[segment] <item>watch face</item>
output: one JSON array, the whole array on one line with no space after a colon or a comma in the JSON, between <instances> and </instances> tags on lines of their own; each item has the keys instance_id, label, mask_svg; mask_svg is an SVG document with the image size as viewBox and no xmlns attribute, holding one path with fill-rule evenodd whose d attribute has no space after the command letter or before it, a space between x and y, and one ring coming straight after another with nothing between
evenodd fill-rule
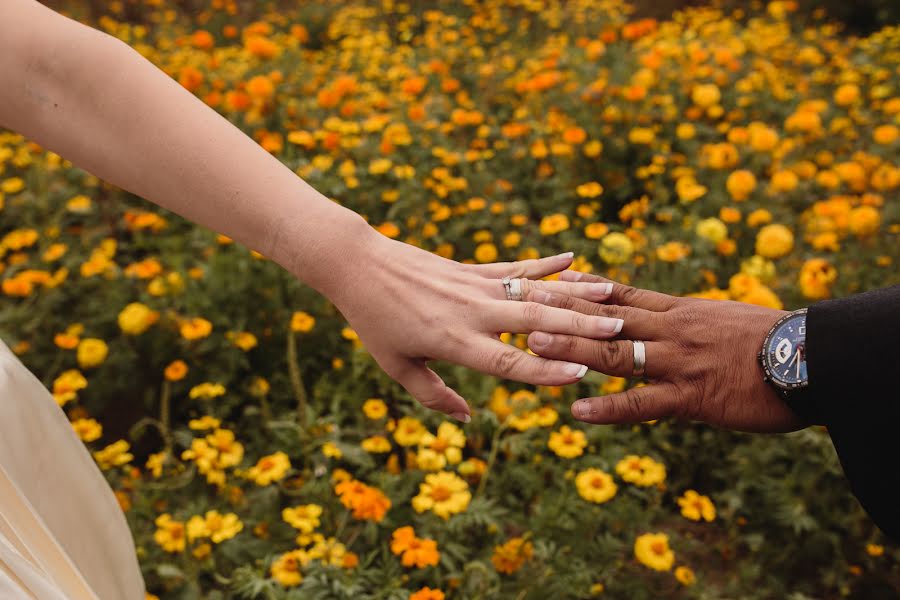
<instances>
[{"instance_id":1,"label":"watch face","mask_svg":"<svg viewBox=\"0 0 900 600\"><path fill-rule=\"evenodd\" d=\"M773 382L780 387L790 389L806 385L807 381L806 346L806 312L792 315L779 325L771 334L764 352L765 365Z\"/></svg>"}]
</instances>

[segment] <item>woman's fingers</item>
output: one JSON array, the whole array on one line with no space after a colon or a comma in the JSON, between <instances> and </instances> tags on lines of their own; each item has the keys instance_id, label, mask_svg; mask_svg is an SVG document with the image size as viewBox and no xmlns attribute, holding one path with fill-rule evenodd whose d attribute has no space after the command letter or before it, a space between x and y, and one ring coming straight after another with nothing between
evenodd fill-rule
<instances>
[{"instance_id":1,"label":"woman's fingers","mask_svg":"<svg viewBox=\"0 0 900 600\"><path fill-rule=\"evenodd\" d=\"M384 370L407 390L406 391L425 407L444 413L458 420L466 423L470 421L470 410L464 399L452 389L447 386L444 381L421 360L403 360L389 366Z\"/></svg>"},{"instance_id":2,"label":"woman's fingers","mask_svg":"<svg viewBox=\"0 0 900 600\"><path fill-rule=\"evenodd\" d=\"M634 372L634 348L632 340L622 340L600 341L587 339L578 336L533 332L528 337L529 348L542 357L573 362L586 365L592 370L619 377L632 377ZM666 371L665 367L669 360L665 345L658 342L645 342L645 364L644 375L651 379L663 377Z\"/></svg>"},{"instance_id":3,"label":"woman's fingers","mask_svg":"<svg viewBox=\"0 0 900 600\"><path fill-rule=\"evenodd\" d=\"M632 388L623 392L600 397L587 398L576 401L571 408L572 413L575 418L584 422L595 424L610 424L635 423L668 417L678 413L678 391L675 385L666 383Z\"/></svg>"},{"instance_id":4,"label":"woman's fingers","mask_svg":"<svg viewBox=\"0 0 900 600\"><path fill-rule=\"evenodd\" d=\"M558 255L539 259L530 259L516 262L496 263L480 265L468 265L467 268L482 276L499 280L507 276L514 278L524 278L539 279L562 271L570 266L573 260L573 253L569 252Z\"/></svg>"},{"instance_id":5,"label":"woman's fingers","mask_svg":"<svg viewBox=\"0 0 900 600\"><path fill-rule=\"evenodd\" d=\"M581 380L588 370L587 366L566 361L556 361L534 356L511 345L489 338L483 338L482 342L469 349L468 355L475 359L457 361L466 366L502 378L538 385L558 386L571 384Z\"/></svg>"},{"instance_id":6,"label":"woman's fingers","mask_svg":"<svg viewBox=\"0 0 900 600\"><path fill-rule=\"evenodd\" d=\"M607 300L611 295L613 284L608 282L602 282L598 283L588 282L544 281L534 281L526 279L520 279L523 301L533 300L535 295L540 292L560 294L593 302L601 302Z\"/></svg>"},{"instance_id":7,"label":"woman's fingers","mask_svg":"<svg viewBox=\"0 0 900 600\"><path fill-rule=\"evenodd\" d=\"M659 313L629 306L591 302L565 294L550 292L538 289L531 292L527 300L535 302L548 306L595 316L619 319L623 320L623 327L620 333L620 337L642 340L657 340L671 335L662 322L662 315ZM587 284L591 285L605 285L603 284Z\"/></svg>"},{"instance_id":8,"label":"woman's fingers","mask_svg":"<svg viewBox=\"0 0 900 600\"><path fill-rule=\"evenodd\" d=\"M659 312L668 310L673 307L678 298L661 293L629 286L594 275L568 270L561 273L559 277L560 281L599 283L612 283L613 285L610 296L605 302L625 306L631 306Z\"/></svg>"},{"instance_id":9,"label":"woman's fingers","mask_svg":"<svg viewBox=\"0 0 900 600\"><path fill-rule=\"evenodd\" d=\"M589 315L547 306L532 302L519 302L502 301L489 303L482 313L484 326L492 332L529 333L533 331L542 331L582 336L597 339L604 339L614 337L622 330L623 323L622 319Z\"/></svg>"}]
</instances>

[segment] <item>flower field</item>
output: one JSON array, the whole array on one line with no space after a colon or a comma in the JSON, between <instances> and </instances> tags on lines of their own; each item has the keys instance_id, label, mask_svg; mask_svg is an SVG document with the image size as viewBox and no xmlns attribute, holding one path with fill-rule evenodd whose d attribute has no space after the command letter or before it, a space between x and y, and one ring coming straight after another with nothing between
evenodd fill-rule
<instances>
[{"instance_id":1,"label":"flower field","mask_svg":"<svg viewBox=\"0 0 900 600\"><path fill-rule=\"evenodd\" d=\"M572 419L567 406L576 398L618 391L635 383L594 373L570 388L528 387L445 365L435 367L473 405L473 422L461 426L420 407L380 370L330 303L258 253L121 191L16 134L0 131L0 335L50 390L107 476L132 527L150 598L179 599L529 600L591 598L777 599L891 598L900 596L900 547L883 538L852 497L826 431L814 428L783 436L737 434L685 422L661 421L631 426L587 426ZM900 282L900 27L856 38L818 12L801 14L792 2L690 9L660 21L641 18L621 0L310 1L279 6L212 0L191 15L162 0L108 2L106 15L92 21L80 2L68 3L69 14L123 39L325 194L364 215L381 233L460 261L514 260L574 251L576 268L673 294L729 299L787 309ZM524 336L503 338L524 348Z\"/></svg>"}]
</instances>

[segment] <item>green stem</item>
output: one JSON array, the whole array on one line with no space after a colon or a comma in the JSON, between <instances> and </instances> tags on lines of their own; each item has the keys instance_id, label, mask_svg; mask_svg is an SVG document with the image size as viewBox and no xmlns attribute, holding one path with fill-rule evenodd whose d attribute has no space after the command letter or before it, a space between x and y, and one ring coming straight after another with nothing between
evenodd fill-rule
<instances>
[{"instance_id":1,"label":"green stem","mask_svg":"<svg viewBox=\"0 0 900 600\"><path fill-rule=\"evenodd\" d=\"M489 457L485 470L477 489L473 497L478 497L485 489L491 471L495 463L500 443L500 437L504 431L508 428L507 422L503 422L497 429L492 439L491 451Z\"/></svg>"},{"instance_id":2,"label":"green stem","mask_svg":"<svg viewBox=\"0 0 900 600\"><path fill-rule=\"evenodd\" d=\"M171 409L170 405L171 401L171 390L169 381L163 381L160 402L160 430L163 438L167 460L172 453L173 441L171 431Z\"/></svg>"},{"instance_id":3,"label":"green stem","mask_svg":"<svg viewBox=\"0 0 900 600\"><path fill-rule=\"evenodd\" d=\"M300 425L305 428L307 424L307 413L306 409L307 401L307 394L303 384L299 365L297 361L297 345L294 332L289 330L287 338L287 357L289 376L292 388L297 405L297 414Z\"/></svg>"}]
</instances>

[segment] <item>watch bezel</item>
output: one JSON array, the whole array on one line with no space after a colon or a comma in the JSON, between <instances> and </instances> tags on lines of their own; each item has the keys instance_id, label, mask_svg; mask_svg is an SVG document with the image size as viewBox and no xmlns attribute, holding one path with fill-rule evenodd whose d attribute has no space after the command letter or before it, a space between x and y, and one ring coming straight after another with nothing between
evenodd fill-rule
<instances>
[{"instance_id":1,"label":"watch bezel","mask_svg":"<svg viewBox=\"0 0 900 600\"><path fill-rule=\"evenodd\" d=\"M787 321L798 316L807 314L807 309L803 308L791 312L785 315L775 322L764 339L761 349L758 354L758 358L765 374L765 380L783 392L794 390L807 387L809 383L808 376L806 380L793 383L784 382L774 376L774 372L770 369L767 358L769 346L777 330Z\"/></svg>"}]
</instances>

